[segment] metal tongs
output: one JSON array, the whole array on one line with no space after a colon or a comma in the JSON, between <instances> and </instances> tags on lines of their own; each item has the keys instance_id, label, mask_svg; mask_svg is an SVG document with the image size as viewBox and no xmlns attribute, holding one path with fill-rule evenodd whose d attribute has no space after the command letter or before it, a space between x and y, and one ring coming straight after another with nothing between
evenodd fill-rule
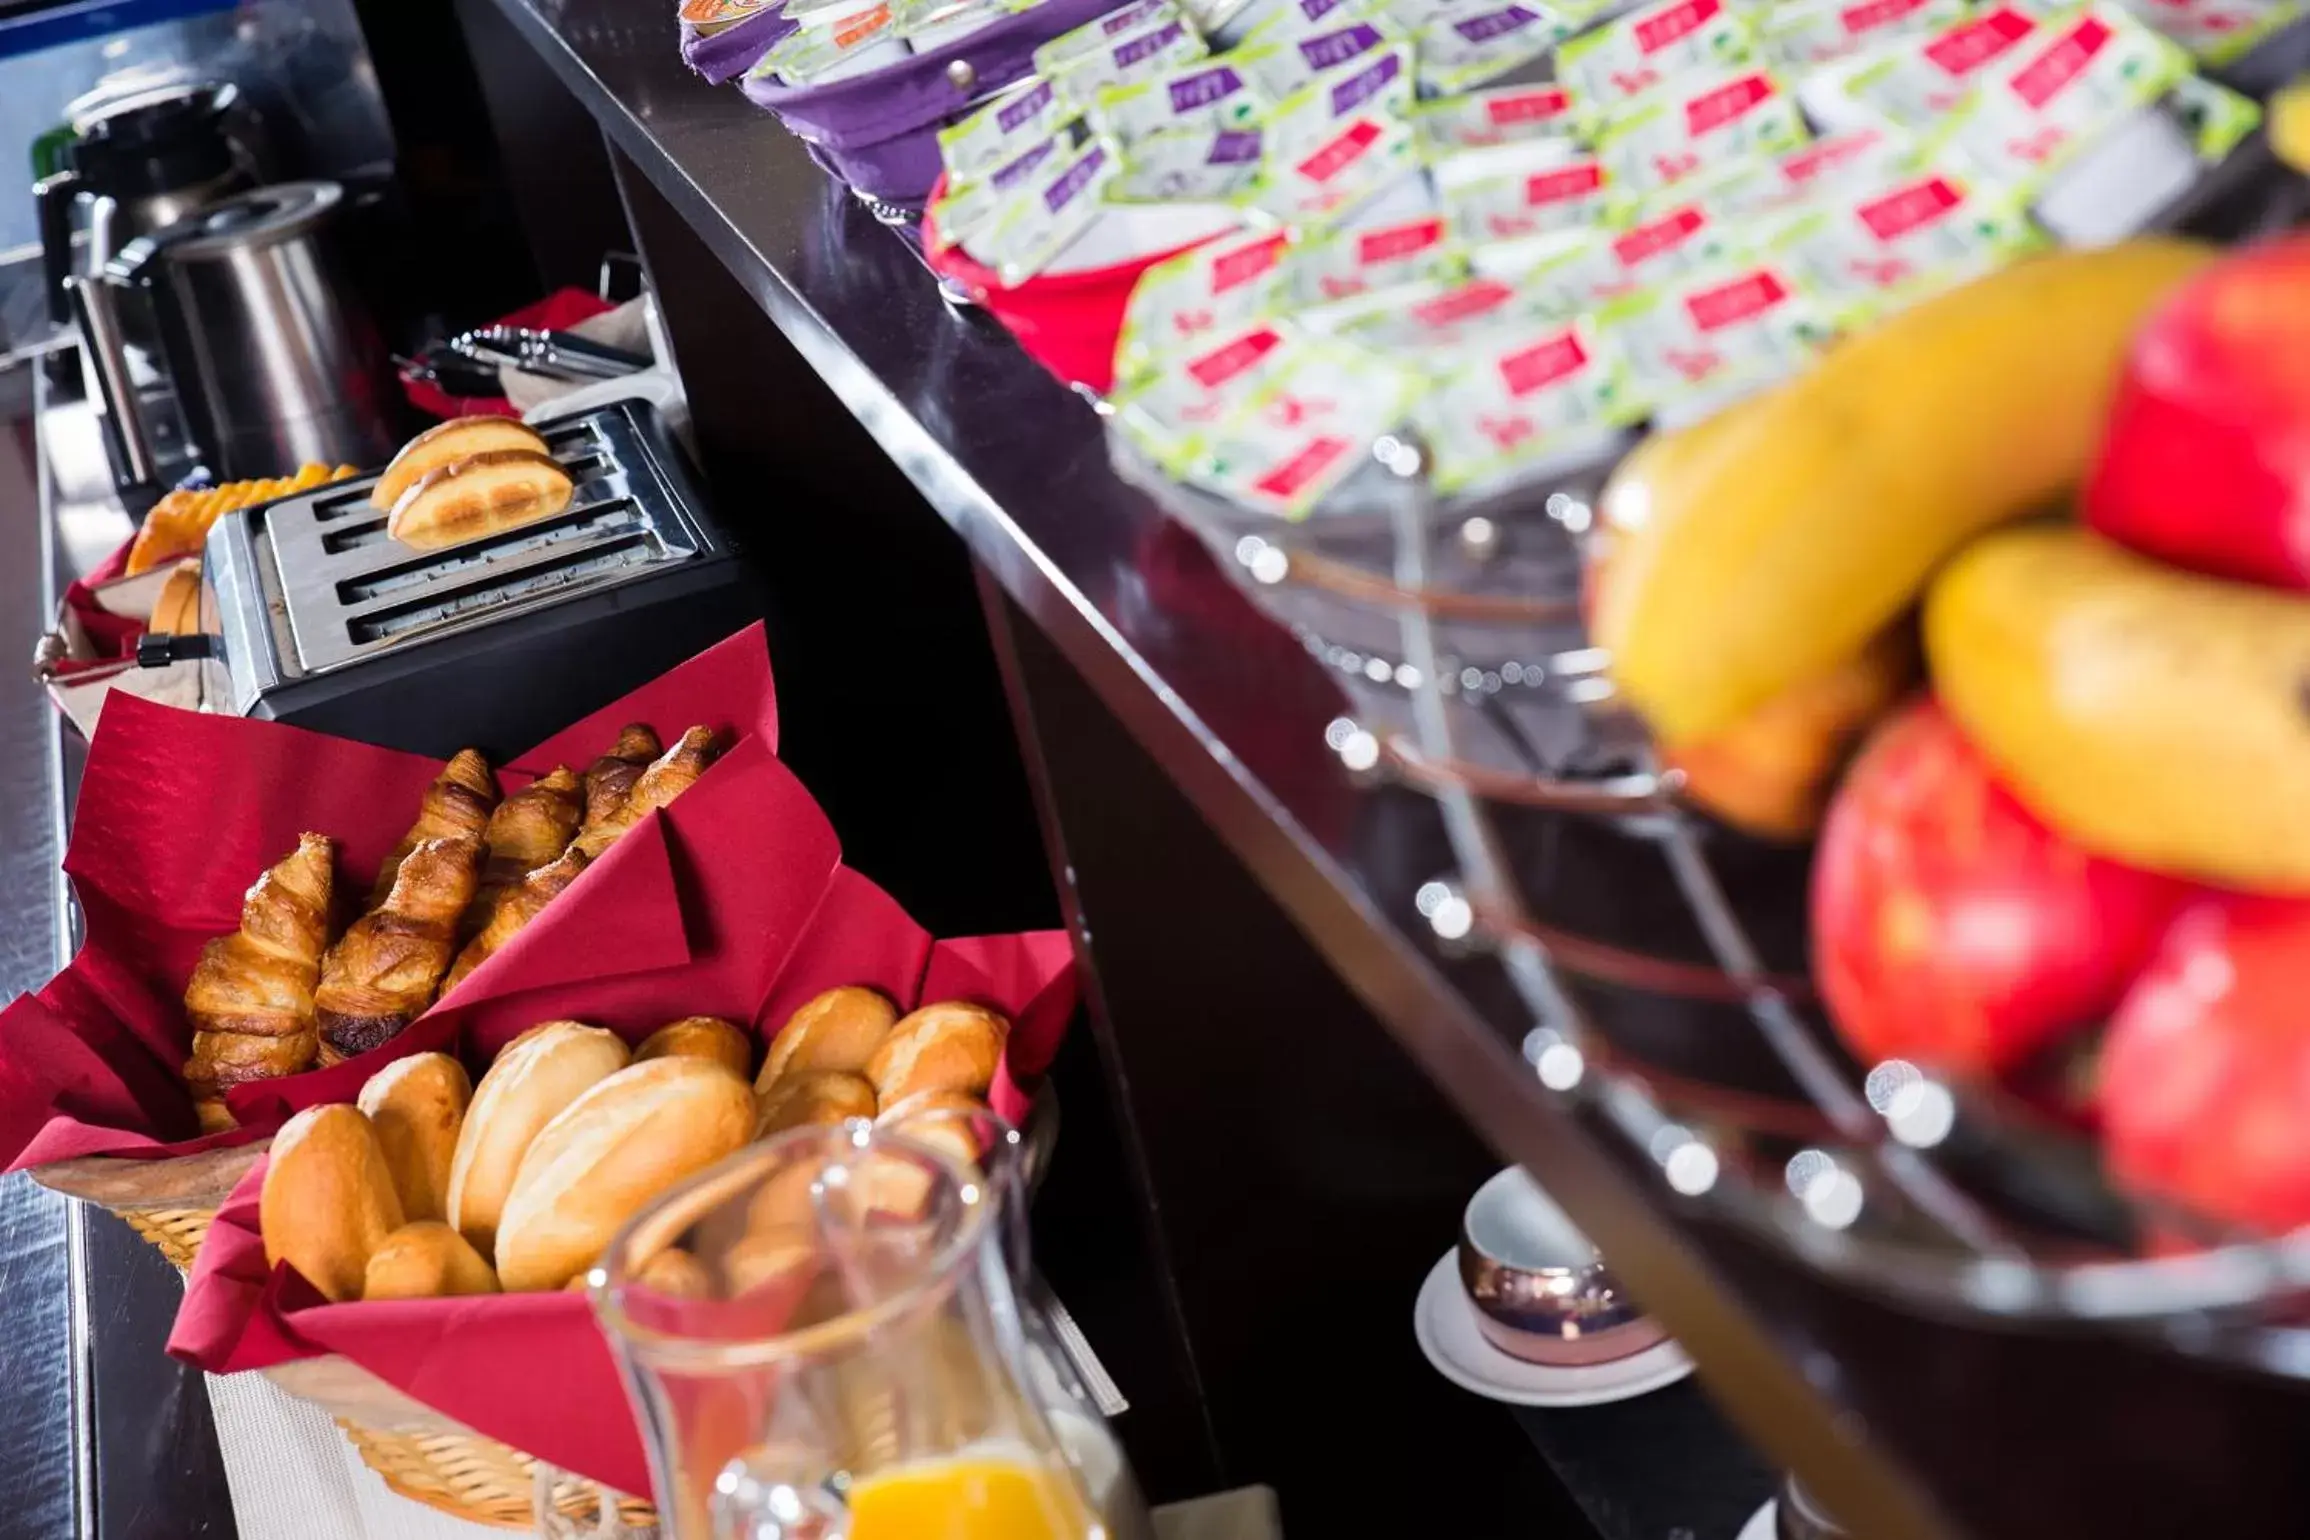
<instances>
[{"instance_id":1,"label":"metal tongs","mask_svg":"<svg viewBox=\"0 0 2310 1540\"><path fill-rule=\"evenodd\" d=\"M546 377L579 382L616 378L650 368L653 360L645 355L602 344L569 332L496 324L475 329L449 340L447 348L461 358L488 367L509 366Z\"/></svg>"}]
</instances>

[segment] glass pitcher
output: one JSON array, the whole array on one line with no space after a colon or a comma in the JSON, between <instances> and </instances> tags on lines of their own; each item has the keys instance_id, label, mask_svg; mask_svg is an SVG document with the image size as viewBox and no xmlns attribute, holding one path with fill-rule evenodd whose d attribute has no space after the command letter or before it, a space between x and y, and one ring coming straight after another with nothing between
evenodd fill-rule
<instances>
[{"instance_id":1,"label":"glass pitcher","mask_svg":"<svg viewBox=\"0 0 2310 1540\"><path fill-rule=\"evenodd\" d=\"M976 1113L899 1133L861 1123L790 1130L679 1186L626 1225L591 1278L592 1300L623 1370L649 1452L663 1530L670 1540L1144 1540L1147 1520L1118 1448L1020 1290L1018 1139L989 1115Z\"/></svg>"}]
</instances>

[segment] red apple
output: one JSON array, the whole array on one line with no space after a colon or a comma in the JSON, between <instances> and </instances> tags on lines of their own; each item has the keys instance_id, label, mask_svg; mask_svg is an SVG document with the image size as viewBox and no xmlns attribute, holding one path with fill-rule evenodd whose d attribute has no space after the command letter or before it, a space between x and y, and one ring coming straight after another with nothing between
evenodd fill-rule
<instances>
[{"instance_id":1,"label":"red apple","mask_svg":"<svg viewBox=\"0 0 2310 1540\"><path fill-rule=\"evenodd\" d=\"M1815 976L1838 1029L1865 1063L1905 1057L1975 1074L2007 1071L2075 1029L2091 1026L2112 1008L2149 956L2186 887L2174 880L2090 855L2053 833L1992 778L1984 759L1937 704L1928 698L1887 721L1865 747L1831 804L1814 864L1811 909Z\"/></svg>"},{"instance_id":2,"label":"red apple","mask_svg":"<svg viewBox=\"0 0 2310 1540\"><path fill-rule=\"evenodd\" d=\"M2100 1065L2100 1100L2108 1161L2117 1176L2140 1190L2180 1200L2206 1213L2275 1235L2310 1223L2310 901L2219 895L2193 902L2177 917L2148 970L2126 997L2112 1022Z\"/></svg>"},{"instance_id":3,"label":"red apple","mask_svg":"<svg viewBox=\"0 0 2310 1540\"><path fill-rule=\"evenodd\" d=\"M2310 587L2310 235L2296 235L2229 255L2180 286L2132 343L2097 461L2082 496L2086 523L2115 540L2180 566L2227 577L2295 588Z\"/></svg>"}]
</instances>

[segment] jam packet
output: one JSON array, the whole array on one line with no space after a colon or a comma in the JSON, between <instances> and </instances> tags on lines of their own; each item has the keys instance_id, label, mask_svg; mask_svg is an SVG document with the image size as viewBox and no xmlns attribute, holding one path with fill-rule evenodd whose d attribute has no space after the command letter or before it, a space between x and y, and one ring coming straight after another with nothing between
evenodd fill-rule
<instances>
[{"instance_id":1,"label":"jam packet","mask_svg":"<svg viewBox=\"0 0 2310 1540\"><path fill-rule=\"evenodd\" d=\"M1579 117L1577 97L1563 84L1550 83L1493 88L1421 103L1414 108L1414 119L1423 143L1432 155L1486 148L1528 139L1572 136Z\"/></svg>"},{"instance_id":2,"label":"jam packet","mask_svg":"<svg viewBox=\"0 0 2310 1540\"><path fill-rule=\"evenodd\" d=\"M1290 231L1277 231L1250 236L1222 237L1146 269L1129 295L1118 338L1115 373L1117 380L1130 380L1153 370L1160 359L1175 353L1208 348L1223 333L1233 331L1261 315L1279 310L1290 281L1285 262L1293 240Z\"/></svg>"},{"instance_id":3,"label":"jam packet","mask_svg":"<svg viewBox=\"0 0 2310 1540\"><path fill-rule=\"evenodd\" d=\"M1421 387L1402 371L1352 350L1316 339L1291 353L1195 450L1185 478L1229 499L1288 520L1306 519L1330 493L1366 464L1375 441L1403 424Z\"/></svg>"},{"instance_id":4,"label":"jam packet","mask_svg":"<svg viewBox=\"0 0 2310 1540\"><path fill-rule=\"evenodd\" d=\"M1601 159L1562 140L1534 140L1486 150L1463 152L1437 160L1432 167L1438 198L1458 239L1471 246L1525 239L1589 226L1602 218L1613 190L1610 172Z\"/></svg>"},{"instance_id":5,"label":"jam packet","mask_svg":"<svg viewBox=\"0 0 2310 1540\"><path fill-rule=\"evenodd\" d=\"M1815 116L1831 127L1844 128L1874 122L1913 132L1929 132L1943 123L2003 58L2013 55L2039 31L2039 22L2019 6L2001 3L1925 37L1902 39L1897 45L1863 56L1850 71L1833 71L1821 78L1830 88L1806 94Z\"/></svg>"},{"instance_id":6,"label":"jam packet","mask_svg":"<svg viewBox=\"0 0 2310 1540\"><path fill-rule=\"evenodd\" d=\"M1321 77L1346 68L1386 48L1392 39L1381 27L1370 21L1351 20L1336 29L1279 39L1251 42L1228 56L1231 63L1242 70L1262 93L1272 100L1280 100Z\"/></svg>"},{"instance_id":7,"label":"jam packet","mask_svg":"<svg viewBox=\"0 0 2310 1540\"><path fill-rule=\"evenodd\" d=\"M1003 207L1010 192L1074 151L1085 136L1079 121L1060 126L1059 130L1028 146L982 177L949 179L930 204L930 229L935 251L964 243L970 234L986 225Z\"/></svg>"},{"instance_id":8,"label":"jam packet","mask_svg":"<svg viewBox=\"0 0 2310 1540\"><path fill-rule=\"evenodd\" d=\"M1419 88L1424 96L1452 96L1502 77L1544 56L1569 31L1547 9L1535 3L1511 2L1458 7L1428 23L1417 35Z\"/></svg>"},{"instance_id":9,"label":"jam packet","mask_svg":"<svg viewBox=\"0 0 2310 1540\"><path fill-rule=\"evenodd\" d=\"M1413 405L1412 420L1430 455L1432 486L1445 495L1492 488L1598 455L1641 410L1633 411L1625 367L1611 338L1585 318L1555 319L1529 313L1486 333L1479 345L1464 350L1440 380Z\"/></svg>"},{"instance_id":10,"label":"jam packet","mask_svg":"<svg viewBox=\"0 0 2310 1540\"><path fill-rule=\"evenodd\" d=\"M1393 184L1418 179L1418 143L1407 119L1413 93L1411 50L1397 43L1357 67L1328 74L1308 83L1279 103L1264 124L1266 161L1251 195L1251 206L1282 223L1329 225L1368 204Z\"/></svg>"},{"instance_id":11,"label":"jam packet","mask_svg":"<svg viewBox=\"0 0 2310 1540\"><path fill-rule=\"evenodd\" d=\"M1697 198L1722 217L1742 220L1771 214L1847 187L1878 185L1895 176L1918 154L1918 143L1909 135L1885 126L1871 125L1824 137L1770 159L1745 163L1699 179L1675 196Z\"/></svg>"},{"instance_id":12,"label":"jam packet","mask_svg":"<svg viewBox=\"0 0 2310 1540\"><path fill-rule=\"evenodd\" d=\"M1426 297L1361 318L1342 332L1342 339L1379 359L1390 360L1430 381L1443 378L1487 345L1487 340L1535 324L1554 324L1578 313L1561 298L1526 285L1497 278L1477 276Z\"/></svg>"},{"instance_id":13,"label":"jam packet","mask_svg":"<svg viewBox=\"0 0 2310 1540\"><path fill-rule=\"evenodd\" d=\"M1964 18L1970 10L1968 0L1803 0L1796 4L1776 6L1759 15L1763 52L1774 64L1792 71L1804 71L1901 38L1935 33Z\"/></svg>"},{"instance_id":14,"label":"jam packet","mask_svg":"<svg viewBox=\"0 0 2310 1540\"><path fill-rule=\"evenodd\" d=\"M1990 174L2021 185L2041 185L2101 137L2159 99L2193 72L2185 51L2112 5L2095 5L2040 26L2024 45L2002 55L1979 79L1977 90L1951 125L1949 142Z\"/></svg>"},{"instance_id":15,"label":"jam packet","mask_svg":"<svg viewBox=\"0 0 2310 1540\"><path fill-rule=\"evenodd\" d=\"M1810 137L1795 95L1769 70L1755 69L1735 75L1714 75L1680 83L1613 121L1597 140L1597 151L1621 190L1639 196L1757 157L1782 154L1805 143Z\"/></svg>"},{"instance_id":16,"label":"jam packet","mask_svg":"<svg viewBox=\"0 0 2310 1540\"><path fill-rule=\"evenodd\" d=\"M1744 226L1698 201L1648 210L1636 224L1624 229L1593 232L1535 253L1537 259L1518 267L1516 247L1477 255L1479 270L1520 274L1525 286L1563 296L1563 304L1574 309L1592 309L1671 283L1688 274L1724 267L1745 244Z\"/></svg>"},{"instance_id":17,"label":"jam packet","mask_svg":"<svg viewBox=\"0 0 2310 1540\"><path fill-rule=\"evenodd\" d=\"M1033 174L1002 193L999 206L960 239L968 254L994 271L1005 286L1015 286L1038 274L1091 227L1103 210L1102 191L1118 170L1114 148L1095 137L1086 146L1039 165Z\"/></svg>"},{"instance_id":18,"label":"jam packet","mask_svg":"<svg viewBox=\"0 0 2310 1540\"><path fill-rule=\"evenodd\" d=\"M1283 42L1318 33L1335 31L1355 21L1371 19L1376 9L1375 0L1279 0L1243 38L1243 47Z\"/></svg>"},{"instance_id":19,"label":"jam packet","mask_svg":"<svg viewBox=\"0 0 2310 1540\"><path fill-rule=\"evenodd\" d=\"M2234 62L2279 31L2310 13L2310 5L2301 0L2119 0L2136 18L2173 41L2205 65L2215 68Z\"/></svg>"},{"instance_id":20,"label":"jam packet","mask_svg":"<svg viewBox=\"0 0 2310 1540\"><path fill-rule=\"evenodd\" d=\"M937 141L950 179L976 177L1013 159L1018 153L1050 137L1075 111L1060 100L1050 82L1032 78L1020 88L998 96L957 123L938 132Z\"/></svg>"},{"instance_id":21,"label":"jam packet","mask_svg":"<svg viewBox=\"0 0 2310 1540\"><path fill-rule=\"evenodd\" d=\"M1922 165L1892 185L1845 193L1793 218L1770 243L1775 259L1827 307L1835 324L1846 329L2003 266L2048 244L2046 236L2031 222L2023 190L1986 179L1956 158Z\"/></svg>"},{"instance_id":22,"label":"jam packet","mask_svg":"<svg viewBox=\"0 0 2310 1540\"><path fill-rule=\"evenodd\" d=\"M1264 162L1265 129L1256 124L1246 127L1226 127L1156 132L1119 146L1121 169L1103 193L1109 204L1241 204L1254 195Z\"/></svg>"},{"instance_id":23,"label":"jam packet","mask_svg":"<svg viewBox=\"0 0 2310 1540\"><path fill-rule=\"evenodd\" d=\"M1199 33L1183 19L1175 16L1116 39L1091 54L1077 58L1049 74L1061 97L1087 109L1103 90L1167 73L1172 68L1207 56L1208 50ZM1046 72L1038 61L1038 72Z\"/></svg>"},{"instance_id":24,"label":"jam packet","mask_svg":"<svg viewBox=\"0 0 2310 1540\"><path fill-rule=\"evenodd\" d=\"M1303 325L1317 331L1334 331L1383 306L1410 303L1460 281L1466 273L1467 259L1439 215L1427 214L1408 220L1347 230L1294 248L1288 260L1283 306Z\"/></svg>"},{"instance_id":25,"label":"jam packet","mask_svg":"<svg viewBox=\"0 0 2310 1540\"><path fill-rule=\"evenodd\" d=\"M1152 463L1174 478L1190 474L1197 450L1208 436L1253 399L1261 388L1279 375L1305 345L1286 325L1265 318L1251 320L1193 350L1172 352L1113 397L1114 420L1129 441Z\"/></svg>"},{"instance_id":26,"label":"jam packet","mask_svg":"<svg viewBox=\"0 0 2310 1540\"><path fill-rule=\"evenodd\" d=\"M915 53L930 52L979 31L1014 14L1003 0L890 0L899 32Z\"/></svg>"},{"instance_id":27,"label":"jam packet","mask_svg":"<svg viewBox=\"0 0 2310 1540\"><path fill-rule=\"evenodd\" d=\"M1556 77L1601 111L1610 112L1654 93L1673 81L1700 72L1716 73L1749 63L1755 56L1755 38L1750 18L1740 5L1723 0L1658 0L1560 45L1556 55Z\"/></svg>"},{"instance_id":28,"label":"jam packet","mask_svg":"<svg viewBox=\"0 0 2310 1540\"><path fill-rule=\"evenodd\" d=\"M1100 126L1127 146L1144 136L1176 130L1212 130L1244 127L1262 114L1267 104L1233 61L1204 59L1156 77L1101 90L1091 113Z\"/></svg>"},{"instance_id":29,"label":"jam packet","mask_svg":"<svg viewBox=\"0 0 2310 1540\"><path fill-rule=\"evenodd\" d=\"M1062 69L1107 50L1131 34L1180 18L1181 12L1173 0L1136 0L1039 46L1032 55L1035 72L1047 79Z\"/></svg>"},{"instance_id":30,"label":"jam packet","mask_svg":"<svg viewBox=\"0 0 2310 1540\"><path fill-rule=\"evenodd\" d=\"M909 57L909 47L898 34L892 8L886 3L845 11L824 25L805 25L773 45L749 73L757 77L768 76L790 86L822 84L862 74Z\"/></svg>"},{"instance_id":31,"label":"jam packet","mask_svg":"<svg viewBox=\"0 0 2310 1540\"><path fill-rule=\"evenodd\" d=\"M1833 325L1785 264L1769 258L1712 268L1607 308L1599 316L1628 364L1631 399L1673 422L1797 374L1834 335Z\"/></svg>"}]
</instances>

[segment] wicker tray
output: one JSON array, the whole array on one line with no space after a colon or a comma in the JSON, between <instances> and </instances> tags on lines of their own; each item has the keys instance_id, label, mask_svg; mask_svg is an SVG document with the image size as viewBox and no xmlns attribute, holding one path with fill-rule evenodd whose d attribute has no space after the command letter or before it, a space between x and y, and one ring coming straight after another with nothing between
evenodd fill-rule
<instances>
[{"instance_id":1,"label":"wicker tray","mask_svg":"<svg viewBox=\"0 0 2310 1540\"><path fill-rule=\"evenodd\" d=\"M181 1271L188 1271L219 1207L248 1170L269 1148L270 1138L243 1145L186 1156L146 1161L99 1155L33 1167L28 1174L45 1188L94 1204L118 1216Z\"/></svg>"}]
</instances>

